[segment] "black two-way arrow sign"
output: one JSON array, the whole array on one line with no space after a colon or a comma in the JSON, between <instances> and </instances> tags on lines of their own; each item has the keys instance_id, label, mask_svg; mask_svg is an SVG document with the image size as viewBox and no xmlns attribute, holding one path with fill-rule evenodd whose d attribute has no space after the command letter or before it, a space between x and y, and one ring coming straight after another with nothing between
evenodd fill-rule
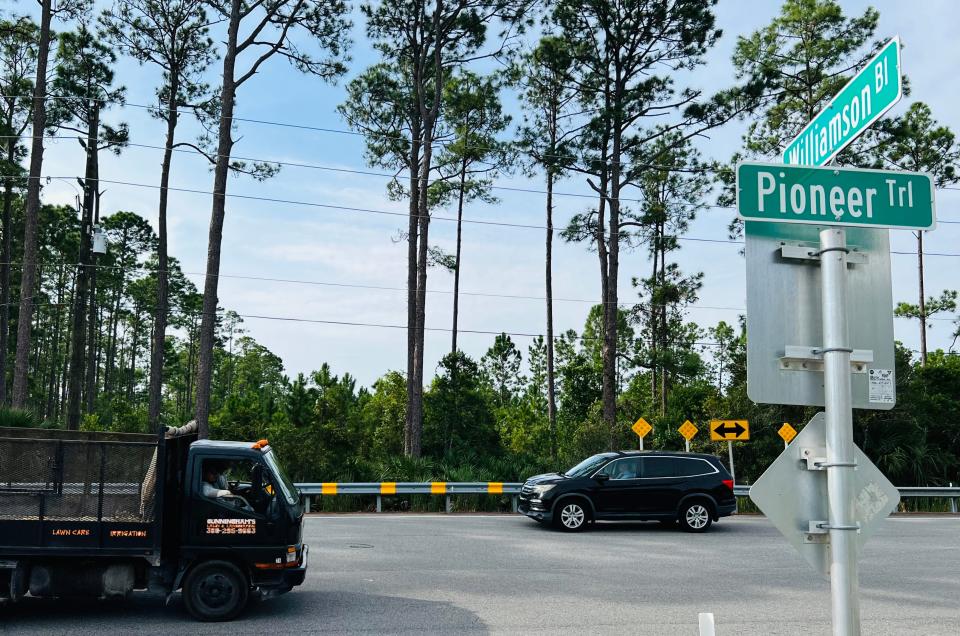
<instances>
[{"instance_id":1,"label":"black two-way arrow sign","mask_svg":"<svg viewBox=\"0 0 960 636\"><path fill-rule=\"evenodd\" d=\"M745 440L749 440L749 423L745 420L711 420L709 427L710 429L711 440L718 441Z\"/></svg>"}]
</instances>

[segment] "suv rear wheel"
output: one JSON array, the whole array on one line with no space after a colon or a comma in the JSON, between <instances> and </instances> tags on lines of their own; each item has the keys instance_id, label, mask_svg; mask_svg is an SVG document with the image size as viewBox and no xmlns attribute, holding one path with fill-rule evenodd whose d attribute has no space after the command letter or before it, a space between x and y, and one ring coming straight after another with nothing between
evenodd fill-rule
<instances>
[{"instance_id":1,"label":"suv rear wheel","mask_svg":"<svg viewBox=\"0 0 960 636\"><path fill-rule=\"evenodd\" d=\"M582 531L589 520L589 514L583 502L577 499L568 499L560 503L557 509L557 513L554 520L557 527L565 531L572 532Z\"/></svg>"},{"instance_id":2,"label":"suv rear wheel","mask_svg":"<svg viewBox=\"0 0 960 636\"><path fill-rule=\"evenodd\" d=\"M710 526L712 522L712 514L709 505L705 502L701 500L695 500L684 504L677 519L683 531L696 533L705 532Z\"/></svg>"}]
</instances>

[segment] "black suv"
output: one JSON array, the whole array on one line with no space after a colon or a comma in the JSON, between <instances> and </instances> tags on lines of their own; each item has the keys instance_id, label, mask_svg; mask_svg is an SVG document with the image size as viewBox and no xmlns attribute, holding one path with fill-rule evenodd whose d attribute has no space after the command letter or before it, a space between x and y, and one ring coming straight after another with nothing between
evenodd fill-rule
<instances>
[{"instance_id":1,"label":"black suv","mask_svg":"<svg viewBox=\"0 0 960 636\"><path fill-rule=\"evenodd\" d=\"M687 532L705 532L718 517L731 515L736 506L732 477L718 458L711 455L676 452L602 452L589 458L564 473L551 473L532 477L523 484L519 502L519 511L539 522L553 522L558 528L568 531L581 531L590 520L658 520L671 523L675 521Z\"/></svg>"}]
</instances>

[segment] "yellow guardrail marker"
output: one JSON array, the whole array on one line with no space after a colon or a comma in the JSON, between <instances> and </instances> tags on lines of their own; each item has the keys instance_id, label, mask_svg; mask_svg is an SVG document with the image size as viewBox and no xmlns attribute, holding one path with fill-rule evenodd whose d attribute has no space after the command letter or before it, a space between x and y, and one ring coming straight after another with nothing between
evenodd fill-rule
<instances>
[{"instance_id":1,"label":"yellow guardrail marker","mask_svg":"<svg viewBox=\"0 0 960 636\"><path fill-rule=\"evenodd\" d=\"M488 493L493 494L503 494L503 482L488 482Z\"/></svg>"},{"instance_id":2,"label":"yellow guardrail marker","mask_svg":"<svg viewBox=\"0 0 960 636\"><path fill-rule=\"evenodd\" d=\"M446 494L446 482L431 482L431 494Z\"/></svg>"},{"instance_id":3,"label":"yellow guardrail marker","mask_svg":"<svg viewBox=\"0 0 960 636\"><path fill-rule=\"evenodd\" d=\"M392 495L396 494L396 482L381 482L380 488L380 492L383 496L388 494Z\"/></svg>"},{"instance_id":4,"label":"yellow guardrail marker","mask_svg":"<svg viewBox=\"0 0 960 636\"><path fill-rule=\"evenodd\" d=\"M321 495L337 495L337 482L322 482L321 485Z\"/></svg>"}]
</instances>

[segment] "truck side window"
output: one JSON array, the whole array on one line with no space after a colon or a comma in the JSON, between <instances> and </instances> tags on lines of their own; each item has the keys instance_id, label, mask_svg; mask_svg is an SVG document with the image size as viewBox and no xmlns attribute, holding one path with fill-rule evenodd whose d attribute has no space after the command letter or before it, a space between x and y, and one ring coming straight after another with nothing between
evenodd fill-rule
<instances>
[{"instance_id":1,"label":"truck side window","mask_svg":"<svg viewBox=\"0 0 960 636\"><path fill-rule=\"evenodd\" d=\"M248 512L264 513L274 495L274 489L269 478L269 470L260 462L249 459L226 460L216 459L206 459L202 465L202 477L201 492L204 497L215 500L219 503Z\"/></svg>"}]
</instances>

